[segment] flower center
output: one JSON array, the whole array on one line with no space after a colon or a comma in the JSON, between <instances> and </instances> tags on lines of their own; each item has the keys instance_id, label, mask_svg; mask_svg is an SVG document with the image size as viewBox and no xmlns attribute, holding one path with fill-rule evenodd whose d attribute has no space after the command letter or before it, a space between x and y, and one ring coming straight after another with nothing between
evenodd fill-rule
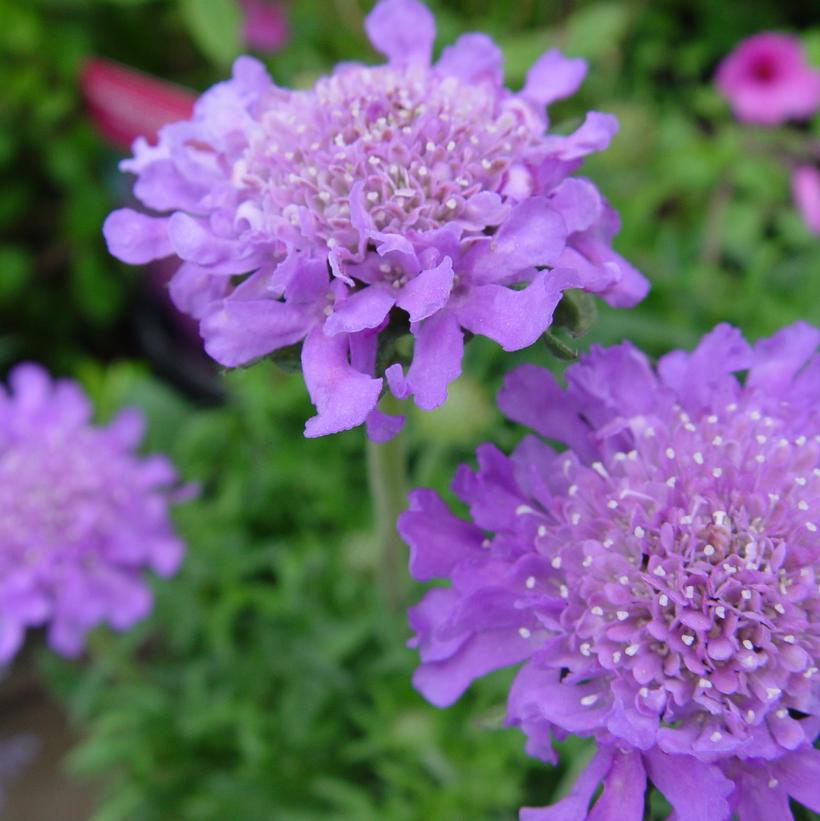
<instances>
[{"instance_id":1,"label":"flower center","mask_svg":"<svg viewBox=\"0 0 820 821\"><path fill-rule=\"evenodd\" d=\"M481 191L501 191L510 166L539 138L542 127L515 101L501 102L491 88L461 83L454 77L440 77L421 67L399 71L388 67L351 68L319 81L311 92L276 92L257 115L258 127L247 149L233 166L233 182L258 204L265 218L281 225L287 222L328 242L356 250L358 241L349 200L354 183L363 182L361 208L379 231L426 231L464 216L469 198Z\"/></svg>"}]
</instances>

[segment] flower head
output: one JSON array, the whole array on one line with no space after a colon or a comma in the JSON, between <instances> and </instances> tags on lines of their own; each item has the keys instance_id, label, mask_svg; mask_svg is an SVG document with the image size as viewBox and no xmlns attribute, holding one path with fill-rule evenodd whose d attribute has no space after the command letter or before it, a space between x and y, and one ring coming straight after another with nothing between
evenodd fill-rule
<instances>
[{"instance_id":1,"label":"flower head","mask_svg":"<svg viewBox=\"0 0 820 821\"><path fill-rule=\"evenodd\" d=\"M739 44L723 61L718 68L716 80L719 89L729 102L735 115L741 120L764 125L775 125L790 119L802 119L810 116L820 107L820 72L807 63L799 41L791 36L769 32L765 32L750 37Z\"/></svg>"},{"instance_id":2,"label":"flower head","mask_svg":"<svg viewBox=\"0 0 820 821\"><path fill-rule=\"evenodd\" d=\"M683 818L774 818L790 796L820 809L820 755L811 748L820 726L818 659L820 650L820 363L818 330L799 323L750 348L735 329L720 325L690 354L678 350L661 359L656 370L629 344L593 351L568 370L565 391L543 370L525 365L509 374L498 399L504 412L548 439L563 441L569 449L559 454L534 435L524 439L509 459L489 444L478 449L479 471L461 468L453 489L470 507L472 522L455 519L432 491L416 491L399 527L411 550L411 570L416 578L449 577L452 586L432 590L410 614L422 660L414 683L437 706L452 703L473 679L495 668L525 661L510 691L507 719L528 734L528 752L553 762L551 739L573 734L595 738L599 752L571 796L549 811L526 811L523 818L582 818L599 782L606 781L596 818L642 819L646 773ZM621 784L622 797L606 796L609 784ZM733 374L749 371L743 382Z\"/></svg>"},{"instance_id":3,"label":"flower head","mask_svg":"<svg viewBox=\"0 0 820 821\"><path fill-rule=\"evenodd\" d=\"M123 208L109 216L104 231L113 255L134 265L174 254L184 261L170 287L177 306L199 318L207 352L223 365L235 366L301 342L302 371L318 414L307 424L306 435L316 436L367 423L372 436L384 439L400 427L401 418L382 416L374 409L386 380L392 393L430 410L445 401L448 383L460 374L465 330L492 338L509 351L531 345L550 324L554 308L567 288L586 288L618 306L635 304L646 292L646 280L610 248L618 219L591 182L570 176L586 154L605 148L617 128L613 117L594 112L568 137L548 134L545 105L574 93L585 73L585 64L548 51L532 68L522 91L514 94L502 87L502 56L490 38L467 33L430 65L435 28L431 14L418 0L381 0L366 20L367 34L389 62L375 67L344 63L305 92L277 88L257 61L240 57L231 78L200 97L191 120L164 127L157 147L138 140L123 169L137 175L134 193L157 217ZM416 338L409 370L390 342L406 330Z\"/></svg>"},{"instance_id":4,"label":"flower head","mask_svg":"<svg viewBox=\"0 0 820 821\"><path fill-rule=\"evenodd\" d=\"M124 411L106 427L90 426L91 406L76 383L52 380L38 365L20 365L9 376L10 391L0 394L0 664L9 660L18 650L27 628L47 624L50 645L61 654L76 655L81 649L86 631L104 621L116 629L125 629L148 613L152 597L143 577L145 567L165 576L176 571L184 547L173 534L167 513L176 473L164 457L139 458L133 452L142 435L142 419L136 411Z\"/></svg>"}]
</instances>

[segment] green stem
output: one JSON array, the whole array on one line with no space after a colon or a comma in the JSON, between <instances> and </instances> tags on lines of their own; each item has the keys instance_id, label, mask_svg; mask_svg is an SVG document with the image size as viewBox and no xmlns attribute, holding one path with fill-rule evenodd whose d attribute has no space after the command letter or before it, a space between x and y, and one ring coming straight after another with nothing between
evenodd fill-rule
<instances>
[{"instance_id":1,"label":"green stem","mask_svg":"<svg viewBox=\"0 0 820 821\"><path fill-rule=\"evenodd\" d=\"M406 508L407 479L406 475L407 469L403 435L401 433L389 441L382 444L367 440L367 469L374 514L375 535L378 552L378 566L380 587L390 610L398 611L403 606L406 587L406 573L404 557L404 545L396 529L397 516ZM388 395L383 402L382 409L389 412L394 410L395 400Z\"/></svg>"}]
</instances>

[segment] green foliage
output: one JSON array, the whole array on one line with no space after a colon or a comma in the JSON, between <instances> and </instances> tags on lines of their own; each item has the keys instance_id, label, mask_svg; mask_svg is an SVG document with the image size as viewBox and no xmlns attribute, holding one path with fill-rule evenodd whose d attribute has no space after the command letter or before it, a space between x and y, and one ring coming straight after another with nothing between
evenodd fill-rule
<instances>
[{"instance_id":1,"label":"green foliage","mask_svg":"<svg viewBox=\"0 0 820 821\"><path fill-rule=\"evenodd\" d=\"M309 409L299 380L263 365L231 376L227 407L197 412L133 367L84 372L84 380L102 409L137 400L149 417L154 434L150 446L166 448L187 477L204 477L200 498L179 508L177 525L191 547L179 577L156 583L156 610L148 622L123 636L96 633L86 662L76 666L44 658L49 676L70 702L90 737L71 760L78 772L108 772L108 794L97 819L220 819L231 813L244 820L275 818L512 818L530 776L543 796L556 776L524 758L517 732L499 729L506 675L492 680L453 710L435 711L411 690L414 653L404 647L407 632L403 619L385 613L374 589L374 554L368 538L369 514L360 431L314 442L301 438L301 427Z\"/></svg>"}]
</instances>

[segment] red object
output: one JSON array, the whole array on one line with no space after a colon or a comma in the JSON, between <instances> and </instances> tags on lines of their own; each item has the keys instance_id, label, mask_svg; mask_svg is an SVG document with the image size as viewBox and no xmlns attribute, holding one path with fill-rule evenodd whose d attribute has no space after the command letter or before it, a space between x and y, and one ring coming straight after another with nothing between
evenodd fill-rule
<instances>
[{"instance_id":1,"label":"red object","mask_svg":"<svg viewBox=\"0 0 820 821\"><path fill-rule=\"evenodd\" d=\"M166 123L187 119L191 116L196 95L183 87L163 81L115 62L100 58L90 58L82 67L80 77L80 87L94 123L102 134L115 146L128 151L136 137L143 136L153 143L156 139L157 131Z\"/></svg>"}]
</instances>

